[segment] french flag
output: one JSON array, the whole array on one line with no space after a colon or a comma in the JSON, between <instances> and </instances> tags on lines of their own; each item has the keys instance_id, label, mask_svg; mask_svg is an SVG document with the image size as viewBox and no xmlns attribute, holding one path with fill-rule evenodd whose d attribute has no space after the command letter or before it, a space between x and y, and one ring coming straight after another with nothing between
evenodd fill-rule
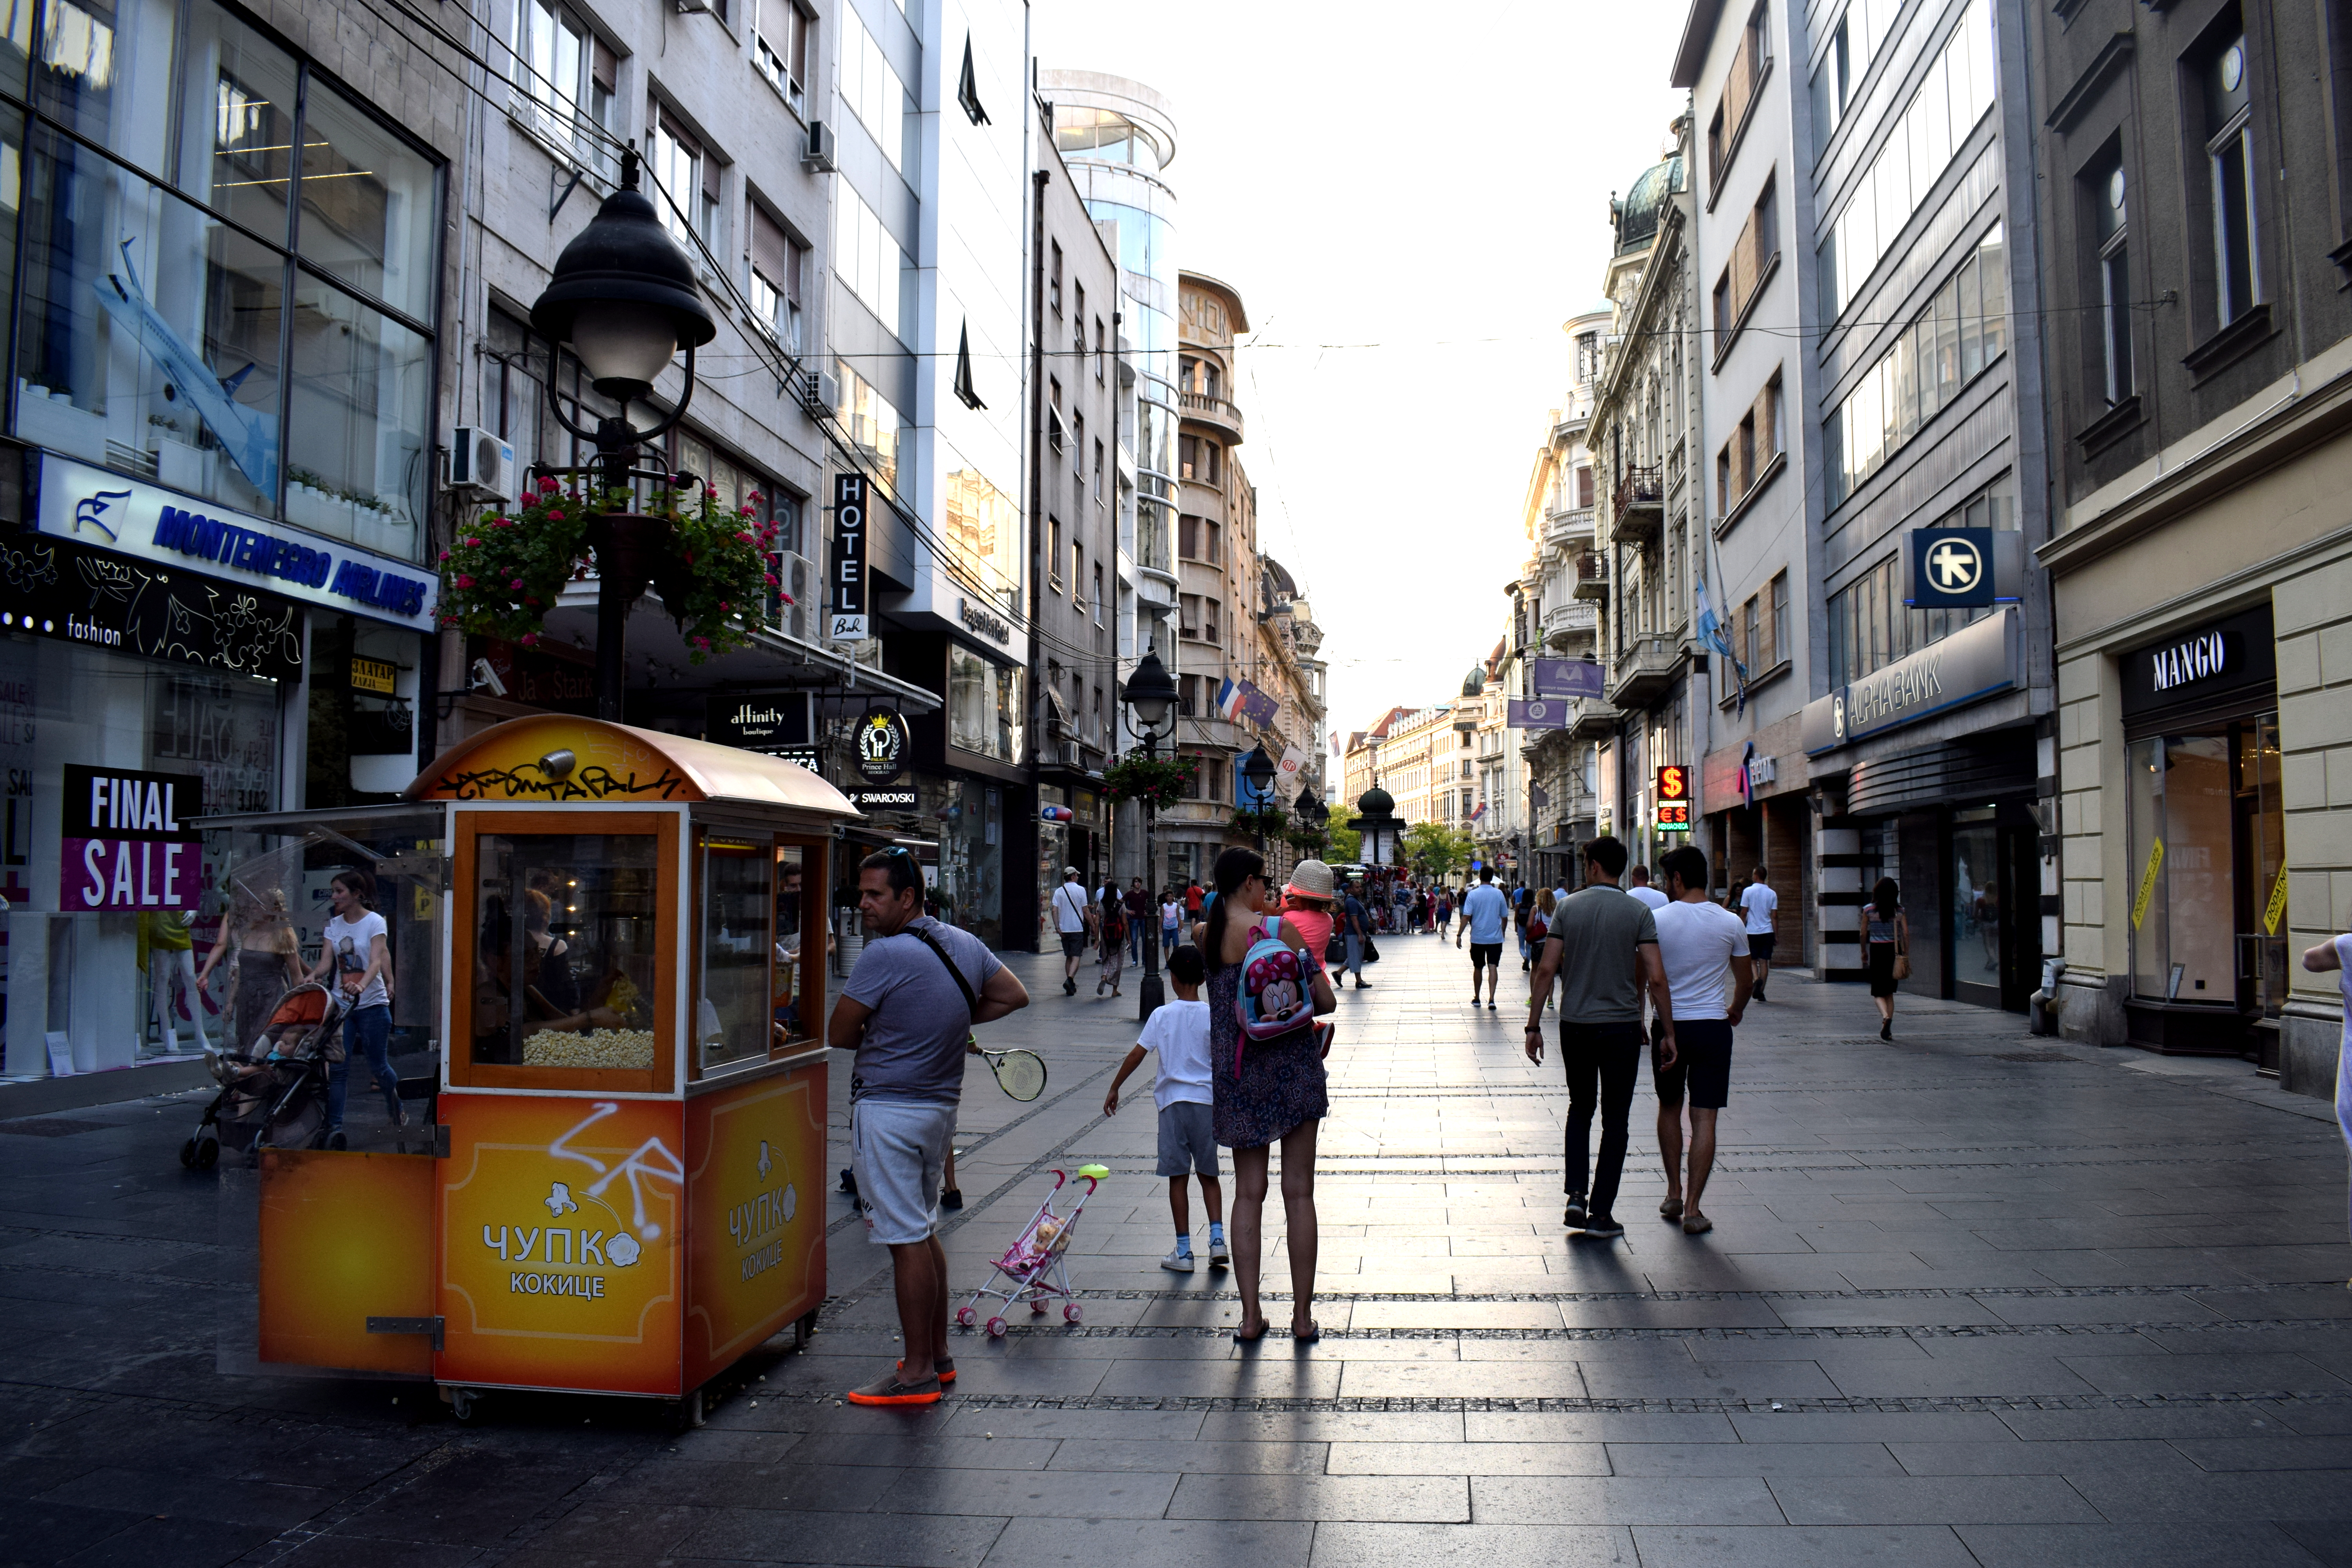
<instances>
[{"instance_id":1,"label":"french flag","mask_svg":"<svg viewBox=\"0 0 2352 1568\"><path fill-rule=\"evenodd\" d=\"M1222 681L1216 702L1216 710L1220 716L1229 721L1236 720L1245 704L1248 694L1239 683L1229 679Z\"/></svg>"}]
</instances>

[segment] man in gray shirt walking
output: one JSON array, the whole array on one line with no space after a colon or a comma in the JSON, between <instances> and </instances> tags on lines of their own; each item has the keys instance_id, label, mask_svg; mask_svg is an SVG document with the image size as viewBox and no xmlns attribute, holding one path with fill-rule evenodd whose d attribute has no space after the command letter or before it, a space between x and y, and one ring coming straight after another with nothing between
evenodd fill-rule
<instances>
[{"instance_id":1,"label":"man in gray shirt walking","mask_svg":"<svg viewBox=\"0 0 2352 1568\"><path fill-rule=\"evenodd\" d=\"M851 1156L870 1240L889 1247L905 1354L896 1370L845 1395L853 1404L886 1405L935 1404L956 1373L948 1353L948 1264L937 1236L939 1198L956 1121L971 1025L1005 1016L1028 1004L1026 990L976 936L923 915L920 867L904 848L871 854L859 863L860 909L868 939L829 1022L828 1045L856 1051L851 1085Z\"/></svg>"},{"instance_id":2,"label":"man in gray shirt walking","mask_svg":"<svg viewBox=\"0 0 2352 1568\"><path fill-rule=\"evenodd\" d=\"M1612 1239L1624 1234L1612 1211L1629 1142L1630 1113L1643 1046L1642 1001L1645 990L1656 1009L1659 1062L1670 1068L1677 1058L1671 1000L1653 910L1616 886L1629 858L1625 846L1604 835L1584 845L1587 887L1557 905L1533 979L1525 1048L1531 1062L1543 1061L1542 1010L1557 974L1566 982L1559 1001L1561 1056L1572 1100L1566 1132L1566 1225L1591 1238ZM1590 1159L1590 1129L1596 1102L1603 1121L1597 1166Z\"/></svg>"}]
</instances>

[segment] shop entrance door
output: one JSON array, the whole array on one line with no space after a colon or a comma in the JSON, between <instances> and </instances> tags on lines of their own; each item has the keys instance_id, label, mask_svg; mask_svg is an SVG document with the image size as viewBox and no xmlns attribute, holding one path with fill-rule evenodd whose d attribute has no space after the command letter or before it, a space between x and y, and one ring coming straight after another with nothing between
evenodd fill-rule
<instances>
[{"instance_id":1,"label":"shop entrance door","mask_svg":"<svg viewBox=\"0 0 2352 1568\"><path fill-rule=\"evenodd\" d=\"M2284 819L2279 790L2280 757L2275 717L2268 715L2232 728L2237 764L2232 784L2232 843L2237 971L2236 1001L2240 1011L2253 1024L2253 1041L2263 1068L2274 1073L2278 1068L2276 1022L2287 996L2289 938L2285 919Z\"/></svg>"},{"instance_id":2,"label":"shop entrance door","mask_svg":"<svg viewBox=\"0 0 2352 1568\"><path fill-rule=\"evenodd\" d=\"M1951 900L1947 952L1949 994L1957 1000L2022 1013L2040 977L2040 883L2035 828L2000 820L2011 808L1987 808L1954 813L1948 875Z\"/></svg>"}]
</instances>

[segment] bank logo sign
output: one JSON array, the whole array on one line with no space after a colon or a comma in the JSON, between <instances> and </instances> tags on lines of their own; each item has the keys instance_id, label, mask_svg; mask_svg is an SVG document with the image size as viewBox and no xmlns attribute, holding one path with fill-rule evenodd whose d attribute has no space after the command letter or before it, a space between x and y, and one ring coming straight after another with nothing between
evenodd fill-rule
<instances>
[{"instance_id":1,"label":"bank logo sign","mask_svg":"<svg viewBox=\"0 0 2352 1568\"><path fill-rule=\"evenodd\" d=\"M438 578L427 569L206 502L47 452L40 456L35 520L37 531L160 563L194 567L231 583L262 588L304 602L425 631L435 631Z\"/></svg>"},{"instance_id":2,"label":"bank logo sign","mask_svg":"<svg viewBox=\"0 0 2352 1568\"><path fill-rule=\"evenodd\" d=\"M1907 656L1832 691L1806 707L1801 719L1803 749L1810 754L1818 754L2016 687L2021 678L2017 610L2005 607Z\"/></svg>"}]
</instances>

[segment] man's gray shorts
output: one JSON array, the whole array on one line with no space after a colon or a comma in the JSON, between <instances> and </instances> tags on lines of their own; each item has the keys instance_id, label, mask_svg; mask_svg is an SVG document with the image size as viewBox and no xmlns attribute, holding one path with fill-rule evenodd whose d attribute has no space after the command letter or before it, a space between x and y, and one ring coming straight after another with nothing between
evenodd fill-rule
<instances>
[{"instance_id":1,"label":"man's gray shorts","mask_svg":"<svg viewBox=\"0 0 2352 1568\"><path fill-rule=\"evenodd\" d=\"M851 1111L852 1163L870 1240L886 1246L920 1243L932 1236L938 1224L938 1201L957 1120L956 1105L866 1099L854 1101Z\"/></svg>"},{"instance_id":2,"label":"man's gray shorts","mask_svg":"<svg viewBox=\"0 0 2352 1568\"><path fill-rule=\"evenodd\" d=\"M1219 1175L1217 1148L1213 1131L1213 1108L1207 1103L1176 1100L1158 1112L1158 1176L1180 1178L1193 1174L1213 1179Z\"/></svg>"}]
</instances>

